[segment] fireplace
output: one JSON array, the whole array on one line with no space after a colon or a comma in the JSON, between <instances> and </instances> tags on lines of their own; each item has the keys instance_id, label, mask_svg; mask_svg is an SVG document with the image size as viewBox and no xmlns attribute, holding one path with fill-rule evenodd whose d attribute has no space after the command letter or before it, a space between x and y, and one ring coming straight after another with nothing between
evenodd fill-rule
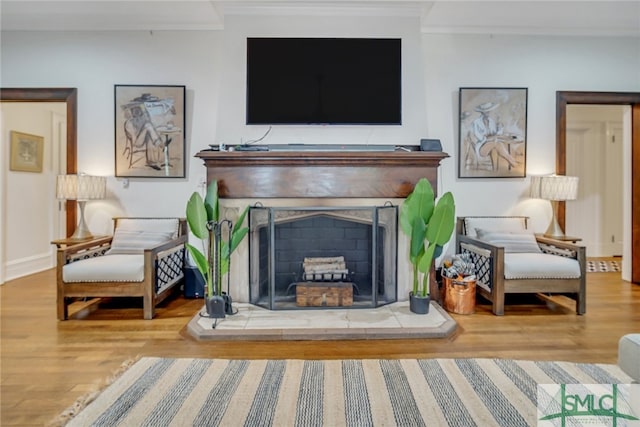
<instances>
[{"instance_id":1,"label":"fireplace","mask_svg":"<svg viewBox=\"0 0 640 427\"><path fill-rule=\"evenodd\" d=\"M372 252L362 255L371 261L364 274L350 254L328 251L320 256L344 256L350 274L345 283L353 283L353 306L358 307L363 304L381 305L393 300L402 301L407 300L411 285L411 265L408 260L408 238L401 232L390 238L390 230L398 228L386 217L392 217L397 224L397 210L419 179L425 176L437 190L437 170L441 161L449 156L443 152L400 151L390 152L371 151L317 152L312 151L290 152L233 152L204 150L196 155L204 161L207 171L207 182L218 180L221 211L223 217L236 221L239 212L247 206L252 206L252 235L242 242L232 257L230 271L231 293L236 302L251 302L269 308L270 294L277 302L275 271L276 255L270 255L265 236L260 244L260 235L277 232L292 233L287 227L302 226L308 221L331 221L335 224L349 223L352 227L370 230L371 240L368 244ZM296 283L300 274L300 263L307 256L302 253L284 273L279 273L278 288ZM430 289L432 299L439 300L438 285L432 279ZM289 304L296 304L294 285L289 291ZM392 204L394 209L375 212L374 207ZM365 219L348 212L354 210L367 215ZM374 227L374 218L377 214L379 223ZM384 235L384 244L377 241ZM261 296L260 287L266 292ZM260 261L252 260L256 255ZM392 263L388 257L396 258Z\"/></svg>"},{"instance_id":2,"label":"fireplace","mask_svg":"<svg viewBox=\"0 0 640 427\"><path fill-rule=\"evenodd\" d=\"M372 308L397 301L397 206L387 205L383 206L331 207L252 207L249 212L249 299L251 303L273 310L290 309L314 309L330 307Z\"/></svg>"}]
</instances>

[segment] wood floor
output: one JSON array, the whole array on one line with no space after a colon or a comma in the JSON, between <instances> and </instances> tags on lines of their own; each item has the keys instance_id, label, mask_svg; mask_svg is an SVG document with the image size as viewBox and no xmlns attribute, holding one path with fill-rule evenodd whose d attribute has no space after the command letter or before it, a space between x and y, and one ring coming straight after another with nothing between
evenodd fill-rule
<instances>
[{"instance_id":1,"label":"wood floor","mask_svg":"<svg viewBox=\"0 0 640 427\"><path fill-rule=\"evenodd\" d=\"M293 358L316 359L357 358L440 358L471 357L569 361L599 363L616 363L618 339L625 333L640 332L640 286L621 281L620 273L589 273L587 283L587 315L577 317L572 306L564 306L560 303L533 298L512 300L501 317L491 315L489 304L479 299L474 315L451 315L459 323L456 333L447 339L427 340L263 342L197 342L185 333L185 325L202 306L202 300L187 300L178 296L161 305L154 320L142 320L142 301L133 300L85 308L69 321L56 321L55 296L55 270L49 270L0 285L1 323L1 378L0 387L1 411L0 426L42 426L112 373L127 359L142 356L223 358Z\"/></svg>"}]
</instances>

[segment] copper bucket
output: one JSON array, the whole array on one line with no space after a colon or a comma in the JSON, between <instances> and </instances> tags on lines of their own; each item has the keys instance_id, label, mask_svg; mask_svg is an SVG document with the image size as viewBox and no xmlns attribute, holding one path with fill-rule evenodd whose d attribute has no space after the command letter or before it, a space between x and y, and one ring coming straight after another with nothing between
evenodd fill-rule
<instances>
[{"instance_id":1,"label":"copper bucket","mask_svg":"<svg viewBox=\"0 0 640 427\"><path fill-rule=\"evenodd\" d=\"M461 281L446 277L443 277L445 286L444 301L444 307L447 311L458 314L473 314L475 311L476 289L476 280L466 281Z\"/></svg>"}]
</instances>

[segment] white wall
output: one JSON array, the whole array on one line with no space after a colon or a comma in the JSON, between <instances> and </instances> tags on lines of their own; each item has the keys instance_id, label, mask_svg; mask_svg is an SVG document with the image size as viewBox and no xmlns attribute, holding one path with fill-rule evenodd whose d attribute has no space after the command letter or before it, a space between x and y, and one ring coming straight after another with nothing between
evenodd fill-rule
<instances>
[{"instance_id":1,"label":"white wall","mask_svg":"<svg viewBox=\"0 0 640 427\"><path fill-rule=\"evenodd\" d=\"M291 126L274 126L263 142L284 144L291 143L320 144L419 144L420 138L424 138L426 133L423 67L420 48L420 22L418 18L404 17L387 18L379 17L360 17L355 23L352 17L320 16L311 18L262 16L258 17L232 16L226 18L224 36L225 65L222 72L219 101L220 105L216 136L219 142L236 144L261 137L269 126L245 126L245 103L246 62L245 39L249 37L359 37L402 38L402 79L403 83L402 98L402 126L355 126L341 125L337 126L315 125Z\"/></svg>"},{"instance_id":2,"label":"white wall","mask_svg":"<svg viewBox=\"0 0 640 427\"><path fill-rule=\"evenodd\" d=\"M3 267L0 271L0 282L53 267L53 251L50 241L56 237L58 213L55 198L55 177L58 172L58 152L57 140L54 135L54 115L65 111L62 103L18 103L2 103L2 165L3 169L0 193L7 202L3 204L2 215L2 251L4 255ZM43 137L43 157L42 172L10 171L10 148L12 131L35 135Z\"/></svg>"},{"instance_id":3,"label":"white wall","mask_svg":"<svg viewBox=\"0 0 640 427\"><path fill-rule=\"evenodd\" d=\"M45 87L78 87L78 171L108 177L107 200L87 203L85 216L93 234L108 234L112 228L111 218L118 215L143 216L183 215L186 201L205 173L202 162L192 156L215 140L218 78L223 59L217 52L220 32L135 32L39 33L28 32L24 33L4 33L2 39L2 86ZM114 178L114 84L178 84L187 86L187 179L131 179L128 188L124 188L121 179Z\"/></svg>"},{"instance_id":4,"label":"white wall","mask_svg":"<svg viewBox=\"0 0 640 427\"><path fill-rule=\"evenodd\" d=\"M556 91L612 91L635 92L640 91L640 75L637 71L640 61L639 39L522 36L460 35L423 35L423 46L425 69L428 135L442 139L444 149L455 158L447 161L442 169L442 187L454 193L458 215L485 215L518 214L531 216L534 229L540 232L545 231L551 217L551 209L547 201L528 199L529 179L457 179L456 163L458 148L458 87L528 87L527 176L555 173L555 137Z\"/></svg>"},{"instance_id":5,"label":"white wall","mask_svg":"<svg viewBox=\"0 0 640 427\"><path fill-rule=\"evenodd\" d=\"M184 215L185 202L206 174L202 162L192 156L211 143L236 142L261 136L267 128L244 126L244 37L265 35L304 36L403 36L403 125L399 128L282 126L271 132L268 143L333 143L337 142L417 144L421 137L440 138L451 158L443 161L439 191L451 190L455 196L458 215L525 214L532 216L534 230L543 232L552 216L547 202L528 200L528 179L458 179L456 167L457 145L458 88L463 87L529 87L528 120L527 173L536 175L554 172L555 165L555 98L557 90L612 91L640 91L638 38L604 38L420 34L418 21L405 17L284 17L235 16L226 18L224 31L110 32L2 32L1 83L3 87L78 87L78 171L109 176L107 201L87 203L87 221L95 234L110 233L112 215ZM114 176L114 109L113 84L178 84L187 86L187 179L132 179L127 189Z\"/></svg>"}]
</instances>

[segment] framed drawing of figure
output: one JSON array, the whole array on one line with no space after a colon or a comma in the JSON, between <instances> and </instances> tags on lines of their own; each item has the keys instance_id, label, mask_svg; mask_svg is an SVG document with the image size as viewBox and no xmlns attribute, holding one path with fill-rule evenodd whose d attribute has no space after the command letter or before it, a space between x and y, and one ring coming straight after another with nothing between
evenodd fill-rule
<instances>
[{"instance_id":1,"label":"framed drawing of figure","mask_svg":"<svg viewBox=\"0 0 640 427\"><path fill-rule=\"evenodd\" d=\"M459 143L458 178L521 178L526 176L526 141L527 119L527 88L460 88L459 97Z\"/></svg>"},{"instance_id":2,"label":"framed drawing of figure","mask_svg":"<svg viewBox=\"0 0 640 427\"><path fill-rule=\"evenodd\" d=\"M115 85L115 177L185 178L185 86L123 85Z\"/></svg>"}]
</instances>

